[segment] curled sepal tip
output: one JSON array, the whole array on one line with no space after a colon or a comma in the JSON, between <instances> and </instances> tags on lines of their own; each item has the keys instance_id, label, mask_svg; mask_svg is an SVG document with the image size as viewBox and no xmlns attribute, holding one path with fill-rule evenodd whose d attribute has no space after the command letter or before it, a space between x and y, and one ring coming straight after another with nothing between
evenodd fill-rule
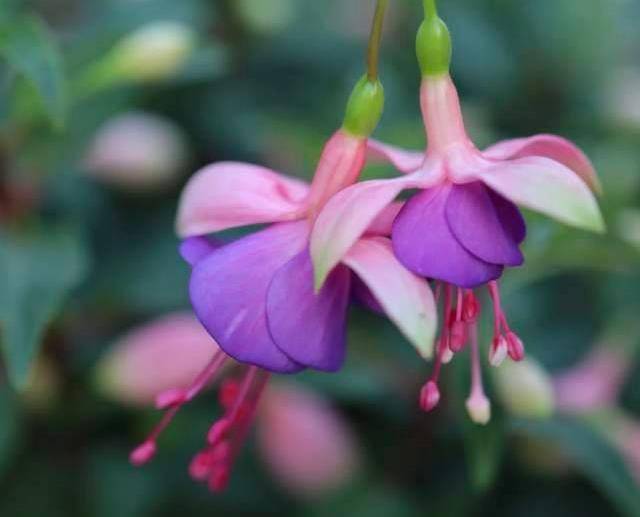
<instances>
[{"instance_id":1,"label":"curled sepal tip","mask_svg":"<svg viewBox=\"0 0 640 517\"><path fill-rule=\"evenodd\" d=\"M423 75L439 75L448 73L450 65L452 48L449 30L443 20L434 13L426 16L418 31L416 41L416 51L420 67Z\"/></svg>"},{"instance_id":2,"label":"curled sepal tip","mask_svg":"<svg viewBox=\"0 0 640 517\"><path fill-rule=\"evenodd\" d=\"M371 79L365 74L357 83L353 90L349 99L343 124L343 128L349 133L355 136L364 137L368 137L375 129L381 117L384 105L384 91L382 85L378 79Z\"/></svg>"}]
</instances>

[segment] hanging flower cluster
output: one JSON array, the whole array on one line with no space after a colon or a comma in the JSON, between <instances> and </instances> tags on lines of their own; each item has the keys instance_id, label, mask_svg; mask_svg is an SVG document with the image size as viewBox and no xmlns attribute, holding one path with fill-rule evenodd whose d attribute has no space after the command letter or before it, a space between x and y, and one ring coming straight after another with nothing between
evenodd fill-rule
<instances>
[{"instance_id":1,"label":"hanging flower cluster","mask_svg":"<svg viewBox=\"0 0 640 517\"><path fill-rule=\"evenodd\" d=\"M246 436L270 373L295 373L307 368L337 372L345 358L347 307L354 298L387 315L425 359L435 350L433 373L420 393L422 409L434 409L440 398L438 383L441 367L469 344L471 351L471 392L466 404L473 421L487 423L491 408L482 386L477 323L481 308L476 289L486 285L493 304L494 335L489 350L489 363L497 366L508 356L517 362L525 356L522 341L510 328L500 302L498 282L505 268L519 266L525 261L519 247L527 235L519 204L580 228L601 232L604 226L592 190L599 188L594 170L582 152L566 139L549 135L505 141L480 152L466 135L456 90L449 75L451 46L448 30L436 13L434 1L425 0L425 19L418 32L417 51L423 77L420 96L428 143L426 152L409 152L369 139L383 111L383 89L377 78L377 53L384 2L380 2L375 18L368 72L355 87L348 104L343 125L326 143L310 186L259 166L232 162L214 163L194 175L184 190L178 210L177 231L183 241L180 251L192 268L189 292L197 317L221 349L189 389L169 390L158 399L158 406L167 409L166 417L131 457L135 465L146 462L155 454L157 437L180 407L208 385L230 357L247 366L243 378L224 383L219 396L225 414L210 427L205 448L192 462L192 477L208 481L213 490L225 487L232 461ZM356 183L367 158L390 161L402 175L392 179ZM269 226L225 245L210 240L212 232L262 223ZM442 308L440 335L435 339L438 302ZM406 189L415 190L406 202L397 201L398 195Z\"/></svg>"}]
</instances>

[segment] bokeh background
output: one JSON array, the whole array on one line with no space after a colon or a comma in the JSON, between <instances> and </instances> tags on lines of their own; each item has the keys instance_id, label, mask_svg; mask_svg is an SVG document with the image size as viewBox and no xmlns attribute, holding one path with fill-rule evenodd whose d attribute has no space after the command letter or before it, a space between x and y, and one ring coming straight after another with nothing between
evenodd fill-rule
<instances>
[{"instance_id":1,"label":"bokeh background","mask_svg":"<svg viewBox=\"0 0 640 517\"><path fill-rule=\"evenodd\" d=\"M189 347L202 347L188 313L188 269L178 256L173 224L179 190L194 170L213 160L248 160L308 179L325 140L340 123L349 90L360 74L374 0L3 0L0 7L0 334L0 513L3 517L228 515L383 516L640 516L640 258L640 2L636 0L440 0L441 11L454 36L453 68L471 135L482 146L500 138L544 132L559 133L579 143L596 164L605 190L600 201L609 230L603 237L569 229L528 212L527 266L504 275L503 289L510 322L524 340L531 361L522 372L486 372L492 391L494 419L486 428L470 424L463 410L467 387L465 353L446 369L443 403L429 415L420 412L416 396L430 369L383 318L353 309L347 366L337 375L306 373L280 382L239 459L228 492L215 496L190 480L186 468L218 410L215 388L184 409L161 441L157 458L141 470L129 466L128 453L159 418L146 397L135 392L167 368L167 353L187 361ZM419 75L412 45L421 10L419 0L393 0L388 14L381 58L381 78L386 88L386 110L376 136L407 147L424 146L417 96ZM130 361L124 350L145 339L148 350ZM383 167L369 167L365 177L392 174ZM160 319L161 332L134 333Z\"/></svg>"}]
</instances>

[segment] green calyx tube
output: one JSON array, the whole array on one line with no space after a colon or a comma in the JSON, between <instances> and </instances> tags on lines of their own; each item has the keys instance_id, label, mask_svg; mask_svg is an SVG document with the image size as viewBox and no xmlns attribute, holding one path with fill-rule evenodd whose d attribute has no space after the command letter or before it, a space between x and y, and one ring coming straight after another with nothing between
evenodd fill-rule
<instances>
[{"instance_id":1,"label":"green calyx tube","mask_svg":"<svg viewBox=\"0 0 640 517\"><path fill-rule=\"evenodd\" d=\"M374 131L382 115L384 104L384 91L381 82L377 79L371 79L365 74L356 84L349 98L342 128L352 135L366 138Z\"/></svg>"},{"instance_id":2,"label":"green calyx tube","mask_svg":"<svg viewBox=\"0 0 640 517\"><path fill-rule=\"evenodd\" d=\"M434 0L425 0L425 18L418 31L416 41L416 51L420 67L423 75L432 76L445 74L449 72L452 50L450 33L446 25L438 15L435 6Z\"/></svg>"}]
</instances>

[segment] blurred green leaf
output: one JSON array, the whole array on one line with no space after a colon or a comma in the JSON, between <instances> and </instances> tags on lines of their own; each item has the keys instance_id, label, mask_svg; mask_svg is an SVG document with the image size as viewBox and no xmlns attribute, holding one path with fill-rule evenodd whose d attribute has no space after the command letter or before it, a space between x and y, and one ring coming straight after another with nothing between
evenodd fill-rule
<instances>
[{"instance_id":1,"label":"blurred green leaf","mask_svg":"<svg viewBox=\"0 0 640 517\"><path fill-rule=\"evenodd\" d=\"M67 294L84 276L87 270L87 256L78 235L65 228L40 228L36 234L18 235L0 232L0 268L7 273L7 283L0 293L0 321L2 321L2 344L10 380L16 387L24 387L29 371L30 364L36 355L46 327L58 311Z\"/></svg>"},{"instance_id":2,"label":"blurred green leaf","mask_svg":"<svg viewBox=\"0 0 640 517\"><path fill-rule=\"evenodd\" d=\"M58 128L62 127L65 121L67 108L67 96L65 80L62 67L62 61L55 40L43 22L34 17L26 16L0 22L0 52L10 65L32 85L40 98L50 120Z\"/></svg>"},{"instance_id":3,"label":"blurred green leaf","mask_svg":"<svg viewBox=\"0 0 640 517\"><path fill-rule=\"evenodd\" d=\"M504 448L504 434L501 422L496 418L492 418L489 424L482 426L476 424L466 417L464 423L463 435L469 469L469 473L472 486L477 492L484 492L492 487L499 472Z\"/></svg>"},{"instance_id":4,"label":"blurred green leaf","mask_svg":"<svg viewBox=\"0 0 640 517\"><path fill-rule=\"evenodd\" d=\"M18 413L14 398L7 386L0 387L0 422L3 422L0 426L0 475L8 465L15 450L19 435L19 426Z\"/></svg>"},{"instance_id":5,"label":"blurred green leaf","mask_svg":"<svg viewBox=\"0 0 640 517\"><path fill-rule=\"evenodd\" d=\"M622 515L633 517L640 515L640 493L623 460L615 449L607 440L584 423L568 417L560 417L553 420L543 421L516 420L512 422L512 428L517 432L526 434L538 439L556 444L570 458L583 474L589 478L618 509Z\"/></svg>"}]
</instances>

